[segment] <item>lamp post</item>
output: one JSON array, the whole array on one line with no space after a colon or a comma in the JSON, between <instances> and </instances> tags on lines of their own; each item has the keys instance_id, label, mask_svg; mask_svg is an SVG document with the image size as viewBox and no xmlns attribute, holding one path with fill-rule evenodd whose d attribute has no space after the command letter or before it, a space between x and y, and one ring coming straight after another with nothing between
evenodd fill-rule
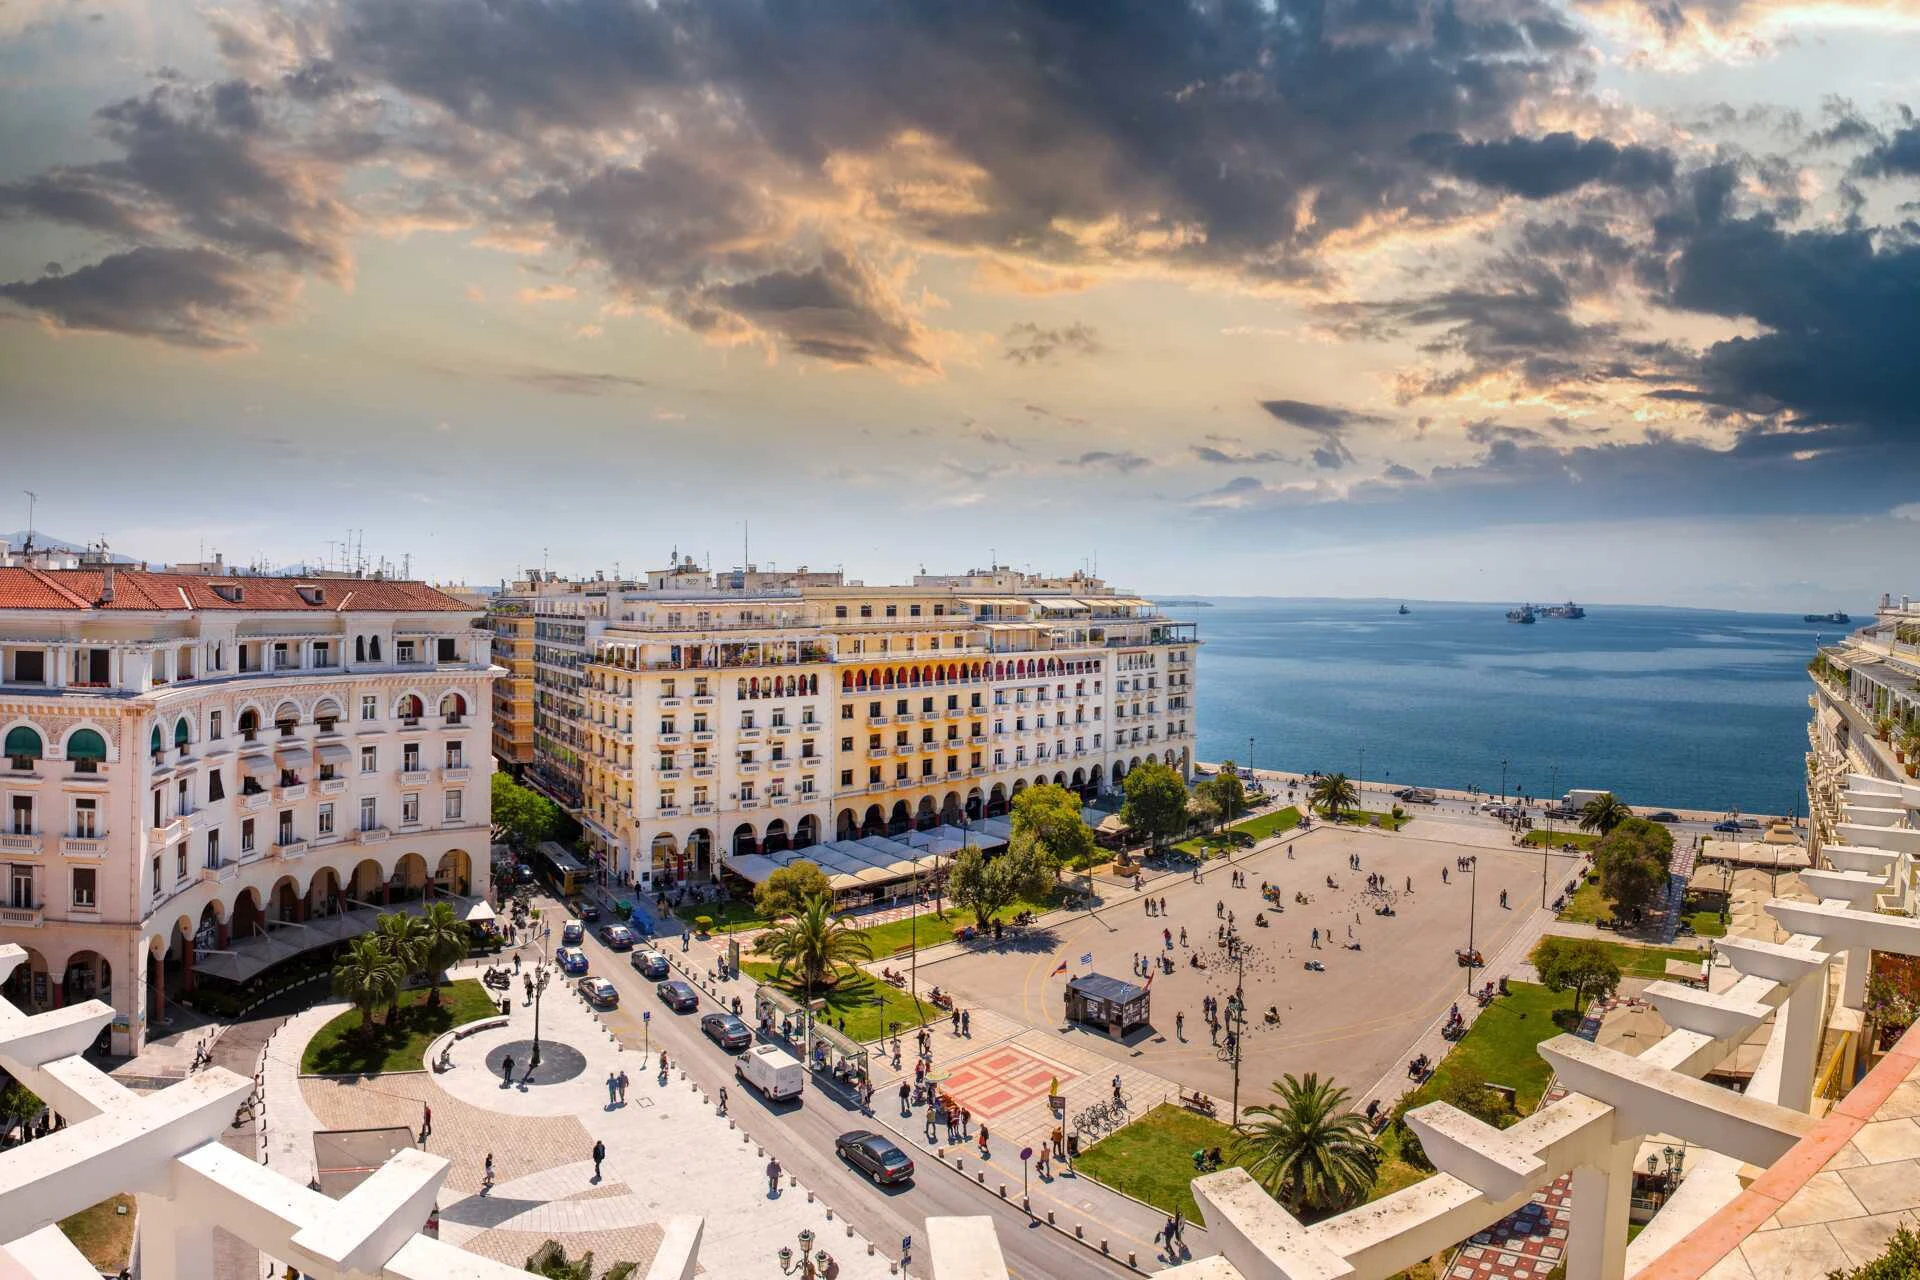
<instances>
[{"instance_id":1,"label":"lamp post","mask_svg":"<svg viewBox=\"0 0 1920 1280\"><path fill-rule=\"evenodd\" d=\"M1546 815L1547 827L1547 840L1542 847L1542 893L1541 904L1543 908L1547 905L1547 891L1549 852L1552 844L1553 830L1553 816L1557 802L1554 797L1557 793L1557 763L1550 766L1550 793L1547 803Z\"/></svg>"},{"instance_id":2,"label":"lamp post","mask_svg":"<svg viewBox=\"0 0 1920 1280\"><path fill-rule=\"evenodd\" d=\"M832 1258L824 1248L814 1253L815 1233L810 1229L802 1229L797 1235L798 1255L791 1246L782 1246L777 1252L777 1259L782 1275L798 1277L802 1280L815 1280L828 1274L833 1264Z\"/></svg>"},{"instance_id":3,"label":"lamp post","mask_svg":"<svg viewBox=\"0 0 1920 1280\"><path fill-rule=\"evenodd\" d=\"M1468 868L1470 872L1470 901L1468 947L1469 962L1466 966L1466 991L1471 994L1476 970L1470 961L1474 951L1475 921L1477 902L1477 855L1468 855Z\"/></svg>"},{"instance_id":4,"label":"lamp post","mask_svg":"<svg viewBox=\"0 0 1920 1280\"><path fill-rule=\"evenodd\" d=\"M542 998L550 977L543 961L540 972L534 983L534 1006L535 1010L533 1043L530 1055L529 1070L537 1069L541 1062L540 1020Z\"/></svg>"},{"instance_id":5,"label":"lamp post","mask_svg":"<svg viewBox=\"0 0 1920 1280\"><path fill-rule=\"evenodd\" d=\"M1509 764L1508 760L1503 758L1501 766L1502 772L1501 801L1504 806L1507 800L1507 776Z\"/></svg>"}]
</instances>

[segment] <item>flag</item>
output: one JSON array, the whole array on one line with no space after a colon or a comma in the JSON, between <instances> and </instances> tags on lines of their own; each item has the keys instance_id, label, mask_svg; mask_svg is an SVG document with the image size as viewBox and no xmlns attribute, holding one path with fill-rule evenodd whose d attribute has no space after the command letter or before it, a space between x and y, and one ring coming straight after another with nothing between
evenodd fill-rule
<instances>
[{"instance_id":1,"label":"flag","mask_svg":"<svg viewBox=\"0 0 1920 1280\"><path fill-rule=\"evenodd\" d=\"M1155 973L1151 972L1147 975L1146 981L1143 987L1143 990L1150 990Z\"/></svg>"},{"instance_id":2,"label":"flag","mask_svg":"<svg viewBox=\"0 0 1920 1280\"><path fill-rule=\"evenodd\" d=\"M1063 959L1050 976L1058 976L1067 972L1068 968L1067 962Z\"/></svg>"},{"instance_id":3,"label":"flag","mask_svg":"<svg viewBox=\"0 0 1920 1280\"><path fill-rule=\"evenodd\" d=\"M1093 960L1093 953L1085 953L1080 959L1080 964L1084 966L1092 965Z\"/></svg>"}]
</instances>

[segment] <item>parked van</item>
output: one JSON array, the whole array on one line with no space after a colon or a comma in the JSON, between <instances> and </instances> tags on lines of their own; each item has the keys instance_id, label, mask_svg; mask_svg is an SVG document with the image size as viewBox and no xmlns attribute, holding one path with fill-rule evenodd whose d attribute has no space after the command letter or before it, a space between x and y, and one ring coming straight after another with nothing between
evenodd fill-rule
<instances>
[{"instance_id":1,"label":"parked van","mask_svg":"<svg viewBox=\"0 0 1920 1280\"><path fill-rule=\"evenodd\" d=\"M753 1045L736 1062L736 1078L750 1085L770 1101L777 1102L800 1099L804 1093L805 1075L802 1063L773 1045Z\"/></svg>"}]
</instances>

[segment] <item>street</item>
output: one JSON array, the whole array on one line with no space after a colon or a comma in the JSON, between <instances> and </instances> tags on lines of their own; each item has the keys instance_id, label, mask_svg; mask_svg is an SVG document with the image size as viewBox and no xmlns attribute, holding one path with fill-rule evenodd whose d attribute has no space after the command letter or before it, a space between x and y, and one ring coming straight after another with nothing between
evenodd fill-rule
<instances>
[{"instance_id":1,"label":"street","mask_svg":"<svg viewBox=\"0 0 1920 1280\"><path fill-rule=\"evenodd\" d=\"M896 1256L902 1236L914 1237L912 1272L926 1274L925 1217L992 1215L1010 1275L1032 1279L1080 1274L1127 1274L1125 1267L1031 1219L1019 1209L1017 1184L1004 1203L950 1167L916 1152L914 1181L907 1187L876 1187L834 1155L833 1140L840 1133L859 1128L886 1130L811 1081L803 1105L772 1107L733 1077L733 1059L699 1032L699 1014L717 1007L703 994L700 1012L676 1014L656 997L652 983L630 967L630 953L615 953L600 943L590 927L586 944L594 974L609 978L620 991L620 1007L604 1019L630 1051L666 1049L676 1070L683 1069L711 1095L728 1088L730 1116L788 1172L799 1176L862 1234ZM541 909L564 919L567 908L549 898L539 897ZM1072 1180L1060 1178L1051 1186L1054 1195L1071 1194ZM664 938L659 949L677 956L678 939ZM1158 1265L1150 1254L1139 1256L1144 1268ZM876 1095L876 1105L891 1105L893 1099ZM1116 1240L1114 1247L1124 1261L1125 1248Z\"/></svg>"}]
</instances>

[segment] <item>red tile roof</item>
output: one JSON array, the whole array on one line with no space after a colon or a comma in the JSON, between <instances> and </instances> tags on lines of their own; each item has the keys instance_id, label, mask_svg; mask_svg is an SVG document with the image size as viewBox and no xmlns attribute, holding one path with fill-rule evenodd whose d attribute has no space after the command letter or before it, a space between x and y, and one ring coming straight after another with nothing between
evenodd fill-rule
<instances>
[{"instance_id":1,"label":"red tile roof","mask_svg":"<svg viewBox=\"0 0 1920 1280\"><path fill-rule=\"evenodd\" d=\"M101 602L105 575L103 569L44 570L22 567L0 567L0 609L84 611L98 609L144 612L214 610L253 612L402 612L436 611L476 613L474 606L420 582L350 578L309 579L231 576L219 577L125 569L114 570L114 600ZM319 589L319 603L312 603L297 588ZM215 588L232 592L236 587L241 598L232 601Z\"/></svg>"}]
</instances>

